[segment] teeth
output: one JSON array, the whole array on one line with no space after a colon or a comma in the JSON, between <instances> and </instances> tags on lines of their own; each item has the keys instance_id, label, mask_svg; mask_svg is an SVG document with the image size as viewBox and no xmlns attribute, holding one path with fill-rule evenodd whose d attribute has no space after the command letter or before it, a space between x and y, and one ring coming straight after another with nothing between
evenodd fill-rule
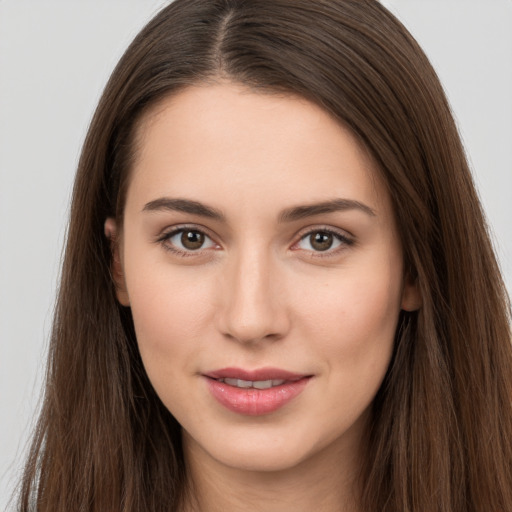
<instances>
[{"instance_id":1,"label":"teeth","mask_svg":"<svg viewBox=\"0 0 512 512\"><path fill-rule=\"evenodd\" d=\"M230 385L235 387L246 388L252 387L253 382L239 379L226 378L225 377L224 382Z\"/></svg>"},{"instance_id":2,"label":"teeth","mask_svg":"<svg viewBox=\"0 0 512 512\"><path fill-rule=\"evenodd\" d=\"M282 385L286 380L276 380L254 381L249 381L238 379L226 378L224 379L218 379L222 382L224 382L231 386L242 388L268 389L272 387Z\"/></svg>"},{"instance_id":3,"label":"teeth","mask_svg":"<svg viewBox=\"0 0 512 512\"><path fill-rule=\"evenodd\" d=\"M253 387L257 389L270 389L268 388L272 387L272 382L271 380L268 380L264 381L254 381L253 383Z\"/></svg>"}]
</instances>

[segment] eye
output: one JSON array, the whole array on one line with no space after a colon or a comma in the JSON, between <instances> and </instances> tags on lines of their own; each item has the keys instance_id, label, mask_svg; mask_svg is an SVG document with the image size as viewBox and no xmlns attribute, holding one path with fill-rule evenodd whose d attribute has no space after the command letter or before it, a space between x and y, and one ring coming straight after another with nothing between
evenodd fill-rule
<instances>
[{"instance_id":1,"label":"eye","mask_svg":"<svg viewBox=\"0 0 512 512\"><path fill-rule=\"evenodd\" d=\"M187 228L180 228L169 233L160 238L160 240L165 246L169 250L179 253L188 253L217 247L217 244L207 235L203 232L197 229Z\"/></svg>"},{"instance_id":2,"label":"eye","mask_svg":"<svg viewBox=\"0 0 512 512\"><path fill-rule=\"evenodd\" d=\"M334 252L343 245L352 245L353 241L339 233L324 229L322 230L317 230L311 231L303 236L295 246L298 249L316 252Z\"/></svg>"}]
</instances>

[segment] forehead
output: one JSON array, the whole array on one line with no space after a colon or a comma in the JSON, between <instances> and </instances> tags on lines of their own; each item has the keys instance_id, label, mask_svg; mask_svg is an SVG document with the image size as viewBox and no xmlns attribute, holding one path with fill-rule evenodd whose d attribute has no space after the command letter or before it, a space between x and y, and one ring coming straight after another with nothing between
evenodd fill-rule
<instances>
[{"instance_id":1,"label":"forehead","mask_svg":"<svg viewBox=\"0 0 512 512\"><path fill-rule=\"evenodd\" d=\"M386 199L385 188L380 181L379 172L369 154L350 131L317 105L299 96L256 92L240 85L229 83L189 87L161 101L144 116L137 129L137 152L133 167L132 185L136 185L137 195L145 195L148 200L159 191L171 195L194 195L204 199L206 190L210 193L209 201L215 201L215 194L236 194L236 198L258 194L260 199L314 201L347 196L376 204Z\"/></svg>"}]
</instances>

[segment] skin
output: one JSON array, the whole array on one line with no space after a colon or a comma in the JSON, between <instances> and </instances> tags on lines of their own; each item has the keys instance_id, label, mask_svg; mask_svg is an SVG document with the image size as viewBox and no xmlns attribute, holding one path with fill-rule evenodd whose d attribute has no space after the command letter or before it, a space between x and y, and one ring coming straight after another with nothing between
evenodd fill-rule
<instances>
[{"instance_id":1,"label":"skin","mask_svg":"<svg viewBox=\"0 0 512 512\"><path fill-rule=\"evenodd\" d=\"M370 405L388 369L399 312L419 308L418 291L403 276L403 258L390 200L373 161L348 130L315 105L299 97L256 93L236 84L223 82L189 88L163 101L141 121L137 131L138 151L129 185L122 234L112 218L105 223L106 235L116 239L113 268L121 304L131 306L141 355L151 382L163 402L181 424L189 481L197 501L184 504L186 510L356 511L356 478ZM225 408L210 395L203 374L224 367L255 369L269 366L313 376L302 393L276 412L259 416L240 415ZM341 199L362 203L368 210L355 207L282 220L284 210ZM161 197L199 202L222 214L222 219L159 207ZM185 227L205 233L204 244L197 250L185 249L176 230ZM311 236L330 237L326 230L334 232L330 248L320 251Z\"/></svg>"}]
</instances>

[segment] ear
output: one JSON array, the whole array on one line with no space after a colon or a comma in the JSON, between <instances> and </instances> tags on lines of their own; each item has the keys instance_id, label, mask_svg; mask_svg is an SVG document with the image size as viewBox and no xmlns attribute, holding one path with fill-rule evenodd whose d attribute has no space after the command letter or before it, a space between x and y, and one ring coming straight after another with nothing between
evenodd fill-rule
<instances>
[{"instance_id":1,"label":"ear","mask_svg":"<svg viewBox=\"0 0 512 512\"><path fill-rule=\"evenodd\" d=\"M116 290L116 295L118 300L121 305L126 306L130 305L122 264L120 252L120 248L117 230L117 225L115 220L110 217L106 219L104 226L104 233L110 243L111 255L112 255L111 264L111 272L114 282Z\"/></svg>"},{"instance_id":2,"label":"ear","mask_svg":"<svg viewBox=\"0 0 512 512\"><path fill-rule=\"evenodd\" d=\"M410 277L411 276L406 276L402 293L401 308L402 310L410 312L415 311L420 309L422 305L422 299L417 280Z\"/></svg>"}]
</instances>

